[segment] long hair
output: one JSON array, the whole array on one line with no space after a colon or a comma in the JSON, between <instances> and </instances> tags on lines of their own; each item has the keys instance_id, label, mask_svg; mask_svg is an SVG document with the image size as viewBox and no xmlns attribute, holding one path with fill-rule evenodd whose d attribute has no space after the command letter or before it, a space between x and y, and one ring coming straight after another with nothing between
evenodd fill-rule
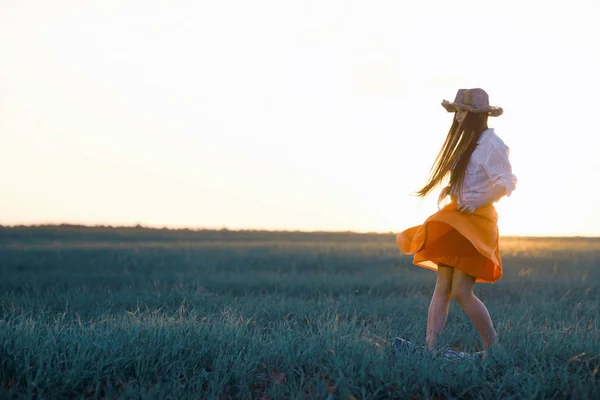
<instances>
[{"instance_id":1,"label":"long hair","mask_svg":"<svg viewBox=\"0 0 600 400\"><path fill-rule=\"evenodd\" d=\"M455 118L454 118L444 143L434 161L427 184L415 193L422 198L426 196L450 174L450 180L448 186L444 188L442 194L444 197L452 193L461 193L467 165L481 135L487 128L487 124L488 114L468 112L460 125Z\"/></svg>"}]
</instances>

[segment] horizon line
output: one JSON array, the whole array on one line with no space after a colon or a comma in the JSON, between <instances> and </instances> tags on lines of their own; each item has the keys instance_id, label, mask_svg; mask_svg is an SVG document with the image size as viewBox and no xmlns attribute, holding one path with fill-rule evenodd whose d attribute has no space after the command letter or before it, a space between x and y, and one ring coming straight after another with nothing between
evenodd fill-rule
<instances>
[{"instance_id":1,"label":"horizon line","mask_svg":"<svg viewBox=\"0 0 600 400\"><path fill-rule=\"evenodd\" d=\"M66 228L107 229L129 229L142 230L196 232L235 232L274 233L334 234L376 235L398 234L393 231L366 231L344 230L313 230L291 229L242 228L234 229L226 227L215 228L205 227L175 227L144 225L139 223L132 225L88 224L60 223L15 224L11 224L5 225L0 223L0 229L8 229L31 228L37 229ZM500 237L509 238L544 238L549 239L572 238L600 239L600 235L517 235L513 234L505 235L500 234Z\"/></svg>"}]
</instances>

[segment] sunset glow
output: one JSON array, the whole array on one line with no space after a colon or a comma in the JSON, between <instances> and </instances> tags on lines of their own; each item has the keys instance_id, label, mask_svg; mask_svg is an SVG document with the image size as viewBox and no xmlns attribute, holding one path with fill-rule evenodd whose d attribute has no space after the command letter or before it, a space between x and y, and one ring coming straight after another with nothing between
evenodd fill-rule
<instances>
[{"instance_id":1,"label":"sunset glow","mask_svg":"<svg viewBox=\"0 0 600 400\"><path fill-rule=\"evenodd\" d=\"M444 99L452 100L457 88L482 87L490 94L490 103L503 107L505 114L488 122L511 149L511 160L518 183L513 195L498 203L500 234L600 236L600 191L598 187L600 133L596 123L600 87L599 2L579 0L569 2L535 1L478 2L322 1L170 1L112 0L94 1L58 0L3 1L0 10L0 162L4 179L0 189L0 224L67 223L244 229L337 230L396 232L419 223L436 209L437 192L423 202L410 195L422 185L453 118L439 104Z\"/></svg>"}]
</instances>

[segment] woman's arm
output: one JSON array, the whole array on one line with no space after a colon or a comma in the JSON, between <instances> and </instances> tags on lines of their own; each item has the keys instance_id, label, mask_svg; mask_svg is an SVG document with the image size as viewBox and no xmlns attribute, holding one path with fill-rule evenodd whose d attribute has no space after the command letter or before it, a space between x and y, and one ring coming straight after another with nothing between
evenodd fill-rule
<instances>
[{"instance_id":1,"label":"woman's arm","mask_svg":"<svg viewBox=\"0 0 600 400\"><path fill-rule=\"evenodd\" d=\"M489 178L493 185L491 191L482 196L481 205L490 204L498 200L505 195L509 197L514 189L515 189L517 181L516 177L512 172L512 168L509 159L509 150L507 146L502 144L492 150L490 155L483 166Z\"/></svg>"},{"instance_id":2,"label":"woman's arm","mask_svg":"<svg viewBox=\"0 0 600 400\"><path fill-rule=\"evenodd\" d=\"M476 207L480 207L489 204L495 203L507 194L506 188L501 185L494 185L488 192L482 195L474 201L476 202Z\"/></svg>"},{"instance_id":3,"label":"woman's arm","mask_svg":"<svg viewBox=\"0 0 600 400\"><path fill-rule=\"evenodd\" d=\"M489 156L483 166L489 178L493 185L491 189L486 193L474 200L462 205L458 210L465 213L470 213L479 207L497 202L504 196L510 196L516 185L517 181L516 176L512 174L512 168L509 159L509 148L500 141L491 151Z\"/></svg>"},{"instance_id":4,"label":"woman's arm","mask_svg":"<svg viewBox=\"0 0 600 400\"><path fill-rule=\"evenodd\" d=\"M470 213L474 212L478 208L496 202L506 195L507 191L505 187L501 185L494 185L488 192L478 197L477 199L469 201L466 203L458 207L458 211L465 213Z\"/></svg>"}]
</instances>

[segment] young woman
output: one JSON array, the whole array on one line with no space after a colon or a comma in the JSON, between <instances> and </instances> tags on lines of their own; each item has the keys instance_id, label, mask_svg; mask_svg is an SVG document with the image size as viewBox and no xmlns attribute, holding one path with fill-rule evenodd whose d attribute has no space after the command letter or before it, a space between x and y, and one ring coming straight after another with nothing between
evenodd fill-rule
<instances>
[{"instance_id":1,"label":"young woman","mask_svg":"<svg viewBox=\"0 0 600 400\"><path fill-rule=\"evenodd\" d=\"M429 308L427 322L426 342L429 350L434 351L440 334L446 324L450 299L454 298L467 314L480 335L487 350L496 340L496 334L488 311L483 303L473 293L474 282L492 283L502 278L502 266L498 243L497 215L493 203L505 196L509 196L517 184L509 160L509 149L487 124L488 116L501 116L502 108L490 106L488 96L484 89L459 89L453 102L443 100L442 105L447 111L455 114L445 141L435 160L427 184L416 193L423 198L449 177L448 185L440 192L438 204L450 196L450 203L431 216L421 225L410 228L396 235L397 244L404 254L414 254L413 264L437 271L437 280ZM397 337L393 346L400 347L408 343ZM449 351L446 355L462 357L466 354Z\"/></svg>"}]
</instances>

